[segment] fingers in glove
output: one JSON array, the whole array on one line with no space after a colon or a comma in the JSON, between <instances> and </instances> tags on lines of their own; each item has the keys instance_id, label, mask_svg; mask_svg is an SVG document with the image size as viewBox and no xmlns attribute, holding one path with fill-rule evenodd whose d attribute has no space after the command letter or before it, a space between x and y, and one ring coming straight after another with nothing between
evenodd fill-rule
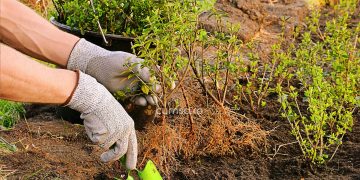
<instances>
[{"instance_id":1,"label":"fingers in glove","mask_svg":"<svg viewBox=\"0 0 360 180\"><path fill-rule=\"evenodd\" d=\"M111 83L114 87L118 87L119 88L111 89L110 90L111 92L115 92L120 89L124 89L127 88L131 90L131 91L135 91L140 88L138 87L143 84L141 80L138 79L138 77L133 77L129 79L127 77L123 78L118 77L120 78L116 79L113 79L111 82ZM158 93L161 92L161 86L157 84L156 84L151 87L148 87L152 89L150 90ZM146 81L142 80L145 82L148 82ZM149 86L148 84L147 86Z\"/></svg>"},{"instance_id":2,"label":"fingers in glove","mask_svg":"<svg viewBox=\"0 0 360 180\"><path fill-rule=\"evenodd\" d=\"M135 131L132 131L130 135L128 146L126 160L126 167L131 170L135 169L136 168L137 160L138 151L137 144L137 140Z\"/></svg>"},{"instance_id":3,"label":"fingers in glove","mask_svg":"<svg viewBox=\"0 0 360 180\"><path fill-rule=\"evenodd\" d=\"M115 92L119 90L123 90L129 88L131 90L136 90L136 89L138 86L140 81L135 77L128 79L128 77L126 76L117 76L117 77L110 80L109 82L109 86L107 87L110 92Z\"/></svg>"},{"instance_id":4,"label":"fingers in glove","mask_svg":"<svg viewBox=\"0 0 360 180\"><path fill-rule=\"evenodd\" d=\"M106 139L107 137L108 131L102 123L98 121L92 121L84 120L84 126L87 134L91 141L95 143L95 144L99 144L103 143Z\"/></svg>"},{"instance_id":5,"label":"fingers in glove","mask_svg":"<svg viewBox=\"0 0 360 180\"><path fill-rule=\"evenodd\" d=\"M147 102L148 103L146 98L142 96L138 96L134 97L132 101L134 101L132 102L139 106L147 106Z\"/></svg>"},{"instance_id":6,"label":"fingers in glove","mask_svg":"<svg viewBox=\"0 0 360 180\"><path fill-rule=\"evenodd\" d=\"M157 105L158 101L157 97L153 95L146 95L145 97L148 103L152 105Z\"/></svg>"},{"instance_id":7,"label":"fingers in glove","mask_svg":"<svg viewBox=\"0 0 360 180\"><path fill-rule=\"evenodd\" d=\"M153 105L157 105L158 101L157 97L154 95L147 95L143 96L137 96L132 99L132 102L139 106L147 106L148 104Z\"/></svg>"},{"instance_id":8,"label":"fingers in glove","mask_svg":"<svg viewBox=\"0 0 360 180\"><path fill-rule=\"evenodd\" d=\"M154 90L154 92L159 93L160 93L162 89L161 86L162 85L156 84L155 84L153 88Z\"/></svg>"},{"instance_id":9,"label":"fingers in glove","mask_svg":"<svg viewBox=\"0 0 360 180\"><path fill-rule=\"evenodd\" d=\"M131 67L133 64L137 64L133 67L132 71L138 74L138 75L143 81L148 82L150 81L150 77L151 75L150 71L148 67L142 67L141 63L143 62L143 59L139 58L134 58L134 56L132 56L127 59L128 64L126 64L126 66Z\"/></svg>"},{"instance_id":10,"label":"fingers in glove","mask_svg":"<svg viewBox=\"0 0 360 180\"><path fill-rule=\"evenodd\" d=\"M149 68L145 67L141 68L139 65L138 73L140 78L145 82L150 82L151 74Z\"/></svg>"},{"instance_id":11,"label":"fingers in glove","mask_svg":"<svg viewBox=\"0 0 360 180\"><path fill-rule=\"evenodd\" d=\"M115 161L121 158L126 152L128 148L128 138L123 138L125 139L119 140L117 141L114 146L109 149L108 151L103 153L100 158L102 162L106 162Z\"/></svg>"},{"instance_id":12,"label":"fingers in glove","mask_svg":"<svg viewBox=\"0 0 360 180\"><path fill-rule=\"evenodd\" d=\"M138 70L137 69L138 75L144 82L149 83L156 82L156 78L153 76L152 75L149 68L147 67L141 67L140 63L141 63L142 60L141 59L137 62L139 62L139 66L137 66ZM154 84L151 88L153 92L159 93L161 90L161 86L158 84L154 83Z\"/></svg>"}]
</instances>

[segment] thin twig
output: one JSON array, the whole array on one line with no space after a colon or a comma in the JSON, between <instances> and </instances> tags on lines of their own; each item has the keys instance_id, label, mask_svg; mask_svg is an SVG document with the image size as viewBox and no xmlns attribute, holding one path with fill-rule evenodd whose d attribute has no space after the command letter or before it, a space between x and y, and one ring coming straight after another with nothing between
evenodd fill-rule
<instances>
[{"instance_id":1,"label":"thin twig","mask_svg":"<svg viewBox=\"0 0 360 180\"><path fill-rule=\"evenodd\" d=\"M284 125L279 125L277 126L267 132L271 133L274 132L276 129Z\"/></svg>"},{"instance_id":2,"label":"thin twig","mask_svg":"<svg viewBox=\"0 0 360 180\"><path fill-rule=\"evenodd\" d=\"M17 171L15 170L5 169L6 167L5 165L1 165L0 163L0 179L4 178L5 180L6 178L7 177L15 173Z\"/></svg>"},{"instance_id":3,"label":"thin twig","mask_svg":"<svg viewBox=\"0 0 360 180\"><path fill-rule=\"evenodd\" d=\"M301 134L297 129L296 132L298 134L297 143L298 143L300 148L303 153L303 154L307 154L306 153L301 143L302 142L304 142ZM291 129L295 129L294 124L293 125L288 115L286 115L287 120L289 123L291 127ZM286 113L285 110L284 111L283 109L284 113Z\"/></svg>"},{"instance_id":4,"label":"thin twig","mask_svg":"<svg viewBox=\"0 0 360 180\"><path fill-rule=\"evenodd\" d=\"M198 73L197 75L197 71L196 67L194 67L191 63L191 66L196 77L196 78L206 93L212 98L215 103L222 107L223 107L223 105L210 91L205 84L205 83L201 81L201 77L199 77Z\"/></svg>"},{"instance_id":5,"label":"thin twig","mask_svg":"<svg viewBox=\"0 0 360 180\"><path fill-rule=\"evenodd\" d=\"M180 86L183 82L185 79L185 78L187 75L190 68L189 69L190 65L190 59L189 61L186 68L185 72L181 78L177 86L175 86L175 88L170 91L172 92L168 93L167 98L168 98L177 90L178 86Z\"/></svg>"},{"instance_id":6,"label":"thin twig","mask_svg":"<svg viewBox=\"0 0 360 180\"><path fill-rule=\"evenodd\" d=\"M233 113L233 114L246 119L246 120L250 120L250 118L246 117L246 115L238 113L232 110L228 110L230 109L227 110L231 113Z\"/></svg>"},{"instance_id":7,"label":"thin twig","mask_svg":"<svg viewBox=\"0 0 360 180\"><path fill-rule=\"evenodd\" d=\"M181 85L180 86L183 94L184 100L185 98L186 105L188 109L189 113L188 112L189 116L189 119L191 127L190 125L190 131L193 132L193 127L194 121L192 115L192 113L190 107L189 102L185 93L184 87Z\"/></svg>"},{"instance_id":8,"label":"thin twig","mask_svg":"<svg viewBox=\"0 0 360 180\"><path fill-rule=\"evenodd\" d=\"M340 143L339 143L336 148L328 162L332 161L332 159L333 159L335 155L338 150L339 146L340 148L341 143ZM345 133L343 134L342 135L341 139L340 137L340 142L342 142L343 137L344 137Z\"/></svg>"},{"instance_id":9,"label":"thin twig","mask_svg":"<svg viewBox=\"0 0 360 180\"><path fill-rule=\"evenodd\" d=\"M280 154L278 153L281 148L285 146L291 145L297 143L298 143L298 141L294 141L294 142L283 144L279 145L277 149L275 144L274 151L275 151L273 155L273 159L277 154Z\"/></svg>"},{"instance_id":10,"label":"thin twig","mask_svg":"<svg viewBox=\"0 0 360 180\"><path fill-rule=\"evenodd\" d=\"M4 146L5 145L6 148L11 151L14 152L17 150L16 146L10 143L4 139L5 138L0 137L0 144L1 142Z\"/></svg>"},{"instance_id":11,"label":"thin twig","mask_svg":"<svg viewBox=\"0 0 360 180\"><path fill-rule=\"evenodd\" d=\"M108 45L109 44L105 37L103 30L99 21L99 18L97 18L97 21L98 27L101 33L103 39L106 45ZM90 3L92 7L94 14L96 14L96 11L94 5L93 0L90 0Z\"/></svg>"},{"instance_id":12,"label":"thin twig","mask_svg":"<svg viewBox=\"0 0 360 180\"><path fill-rule=\"evenodd\" d=\"M222 103L224 104L226 97L229 80L230 72L229 68L227 68L226 73L225 83L224 85L223 92ZM227 57L227 61L230 65L231 59L231 55L229 55L228 59ZM228 47L229 50L231 48L231 44L230 46L229 44L230 47ZM229 53L229 54L233 54L231 53L233 52Z\"/></svg>"}]
</instances>

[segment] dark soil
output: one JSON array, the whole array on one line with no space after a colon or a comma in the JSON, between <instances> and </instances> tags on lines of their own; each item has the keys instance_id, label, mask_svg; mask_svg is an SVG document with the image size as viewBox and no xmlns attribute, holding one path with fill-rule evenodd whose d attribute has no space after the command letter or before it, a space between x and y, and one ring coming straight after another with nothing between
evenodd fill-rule
<instances>
[{"instance_id":1,"label":"dark soil","mask_svg":"<svg viewBox=\"0 0 360 180\"><path fill-rule=\"evenodd\" d=\"M250 149L245 151L237 157L200 157L184 160L179 158L179 164L170 178L175 179L280 179L360 179L360 118L359 111L355 112L355 125L352 132L346 135L344 142L333 160L324 166L318 167L310 166L302 157L294 138L290 134L287 122L277 116L278 110L276 105L269 105L265 112L256 117L256 121L266 130L270 131L267 141L267 148L260 153L255 153ZM0 151L0 168L5 164L7 170L15 170L7 179L111 179L124 176L124 171L118 163L106 164L99 162L100 149L92 144L85 134L84 128L80 125L72 124L60 119L55 116L55 108L51 106L38 106L30 105L27 111L26 120L22 119L11 131L0 131L0 136L17 146L18 150L14 153L4 153ZM228 19L242 23L243 30L238 35L245 41L252 39L259 41L259 51L265 59L269 53L269 47L277 40L276 35L281 32L280 20L281 16L286 16L290 19L286 28L290 30L296 26L302 23L308 11L303 1L291 0L281 0L274 2L274 0L223 0L218 2L218 8L231 13ZM211 30L211 20L203 20L205 26ZM354 18L354 21L359 22L359 16Z\"/></svg>"},{"instance_id":2,"label":"dark soil","mask_svg":"<svg viewBox=\"0 0 360 180\"><path fill-rule=\"evenodd\" d=\"M7 179L52 179L56 178L67 179L111 179L124 176L124 171L117 162L112 164L104 164L99 161L99 148L90 142L85 133L84 128L80 125L72 124L55 117L54 111L52 107L49 108L42 108L42 112L26 120L22 120L17 124L13 130L0 132L0 136L17 145L18 151L14 153L10 153L0 154L0 165L6 165L7 170L14 170L14 173ZM261 123L264 129L272 130L268 138L268 149L260 155L250 151L236 157L198 157L193 159L180 161L180 164L172 175L172 179L293 179L307 178L314 179L360 179L360 123L359 125L360 116L357 115L354 130L345 137L344 142L333 161L322 167L311 167L303 160L297 144L295 143L283 146L275 154L275 149L284 144L294 142L285 121L279 120L272 121L264 120Z\"/></svg>"},{"instance_id":3,"label":"dark soil","mask_svg":"<svg viewBox=\"0 0 360 180\"><path fill-rule=\"evenodd\" d=\"M12 179L24 178L25 179L51 179L55 178L68 179L82 179L107 175L106 177L120 176L120 169L114 165L104 164L99 161L97 150L99 149L89 141L82 126L69 123L60 119L56 118L52 107L42 107L40 111L36 111L29 115L34 116L26 120L22 120L17 124L13 130L0 132L0 136L15 144L19 150L15 153L3 154L0 155L0 164L6 165L7 169L15 170L14 174L7 178ZM41 114L36 114L42 112Z\"/></svg>"},{"instance_id":4,"label":"dark soil","mask_svg":"<svg viewBox=\"0 0 360 180\"><path fill-rule=\"evenodd\" d=\"M284 146L279 150L277 155L274 155L274 146L268 150L268 152L260 156L252 156L247 154L241 155L237 158L229 157L222 157L214 158L205 157L182 163L179 171L174 174L174 179L299 179L303 178L310 179L360 179L360 124L356 122L352 133L349 133L345 139L344 144L340 148L334 159L326 165L322 167L312 167L303 160L297 144L293 144ZM295 140L289 138L289 131L284 122L263 123L268 127L279 127L270 134L269 143L274 143L278 146ZM357 120L360 120L358 115Z\"/></svg>"}]
</instances>

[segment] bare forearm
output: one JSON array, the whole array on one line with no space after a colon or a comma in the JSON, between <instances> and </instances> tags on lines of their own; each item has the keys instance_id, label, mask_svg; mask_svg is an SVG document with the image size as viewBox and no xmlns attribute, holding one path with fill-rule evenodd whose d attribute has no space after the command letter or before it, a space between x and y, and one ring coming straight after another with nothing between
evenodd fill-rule
<instances>
[{"instance_id":1,"label":"bare forearm","mask_svg":"<svg viewBox=\"0 0 360 180\"><path fill-rule=\"evenodd\" d=\"M0 41L30 56L43 60L57 64L63 67L66 67L67 61L73 47L79 39L79 38L70 34L63 32L52 25L29 8L17 1L13 0L0 0Z\"/></svg>"},{"instance_id":2,"label":"bare forearm","mask_svg":"<svg viewBox=\"0 0 360 180\"><path fill-rule=\"evenodd\" d=\"M24 102L39 103L58 104L62 104L69 98L77 83L77 76L75 72L67 70L49 68L37 62L9 47L0 43L0 98L15 101Z\"/></svg>"}]
</instances>

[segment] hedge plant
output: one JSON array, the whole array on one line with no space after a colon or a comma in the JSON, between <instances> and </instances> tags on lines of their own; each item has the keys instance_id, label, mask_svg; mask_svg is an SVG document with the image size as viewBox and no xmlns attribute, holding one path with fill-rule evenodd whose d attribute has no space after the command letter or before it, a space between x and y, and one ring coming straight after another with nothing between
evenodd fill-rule
<instances>
[{"instance_id":1,"label":"hedge plant","mask_svg":"<svg viewBox=\"0 0 360 180\"><path fill-rule=\"evenodd\" d=\"M56 16L58 21L71 27L74 28L80 29L82 33L89 31L99 32L97 21L99 21L104 32L110 34L120 34L134 37L141 34L142 30L146 24L144 20L152 13L153 9L164 3L160 0L93 0L95 11L93 9L89 0L53 0L57 12Z\"/></svg>"}]
</instances>

